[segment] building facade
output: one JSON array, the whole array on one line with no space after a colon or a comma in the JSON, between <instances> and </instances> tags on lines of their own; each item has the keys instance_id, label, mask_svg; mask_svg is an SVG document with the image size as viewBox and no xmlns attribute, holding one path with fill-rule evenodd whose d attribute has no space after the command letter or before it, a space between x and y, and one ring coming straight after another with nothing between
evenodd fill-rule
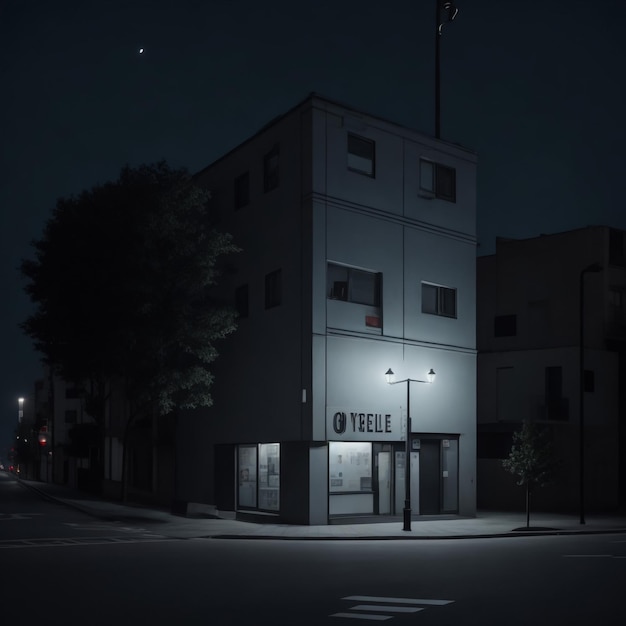
<instances>
[{"instance_id":1,"label":"building facade","mask_svg":"<svg viewBox=\"0 0 626 626\"><path fill-rule=\"evenodd\" d=\"M488 508L524 508L524 493L511 474L506 474L500 464L510 450L512 434L526 420L538 422L550 431L557 468L552 482L533 494L534 508L578 512L581 506L581 457L582 461L582 510L614 510L625 503L626 471L622 450L625 443L624 349L626 345L626 244L624 232L599 225L566 232L523 240L497 240L496 254L477 258L478 346L478 506ZM581 432L581 405L584 424Z\"/></svg>"},{"instance_id":2,"label":"building facade","mask_svg":"<svg viewBox=\"0 0 626 626\"><path fill-rule=\"evenodd\" d=\"M234 303L240 315L237 331L220 345L211 408L178 416L175 499L180 503L205 503L246 516L270 517L287 523L323 524L350 517L373 517L382 521L403 513L407 386L411 385L411 502L413 514L475 514L476 411L475 288L476 154L313 94L197 175L197 181L212 192L211 217L242 249L222 277L223 296ZM431 368L438 374L434 384L387 384L384 374L391 367L399 379L424 379Z\"/></svg>"}]
</instances>

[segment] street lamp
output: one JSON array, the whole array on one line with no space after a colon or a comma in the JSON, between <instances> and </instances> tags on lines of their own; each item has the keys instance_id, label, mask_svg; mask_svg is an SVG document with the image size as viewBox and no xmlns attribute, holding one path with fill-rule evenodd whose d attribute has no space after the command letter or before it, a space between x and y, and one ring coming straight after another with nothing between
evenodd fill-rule
<instances>
[{"instance_id":1,"label":"street lamp","mask_svg":"<svg viewBox=\"0 0 626 626\"><path fill-rule=\"evenodd\" d=\"M456 17L458 13L458 9L453 2L444 0L436 0L436 21L435 44L435 138L440 139L440 42L443 26L445 21L452 22ZM443 17L443 12L447 12L447 18Z\"/></svg>"},{"instance_id":2,"label":"street lamp","mask_svg":"<svg viewBox=\"0 0 626 626\"><path fill-rule=\"evenodd\" d=\"M585 285L584 276L588 273L598 273L604 268L598 263L594 263L580 271L579 302L579 379L579 504L580 524L585 524L584 485L584 366L584 297Z\"/></svg>"},{"instance_id":3,"label":"street lamp","mask_svg":"<svg viewBox=\"0 0 626 626\"><path fill-rule=\"evenodd\" d=\"M25 398L22 397L18 398L18 423L22 423L21 422L23 418L23 413L24 399Z\"/></svg>"},{"instance_id":4,"label":"street lamp","mask_svg":"<svg viewBox=\"0 0 626 626\"><path fill-rule=\"evenodd\" d=\"M389 368L385 374L386 379L388 384L407 383L407 415L405 445L405 505L403 511L403 531L411 531L411 502L410 479L410 440L411 428L410 405L410 382L431 384L434 380L436 374L432 367L427 374L427 380L418 380L409 378L397 381L394 380L394 372Z\"/></svg>"}]
</instances>

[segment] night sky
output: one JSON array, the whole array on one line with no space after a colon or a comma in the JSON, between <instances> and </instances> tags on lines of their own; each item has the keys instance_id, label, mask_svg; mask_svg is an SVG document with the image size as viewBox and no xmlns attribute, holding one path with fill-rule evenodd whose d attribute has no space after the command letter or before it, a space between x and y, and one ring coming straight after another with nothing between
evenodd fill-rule
<instances>
[{"instance_id":1,"label":"night sky","mask_svg":"<svg viewBox=\"0 0 626 626\"><path fill-rule=\"evenodd\" d=\"M0 311L0 458L12 439L17 417L17 397L30 396L41 369L29 339L16 327L31 311L18 270L21 259L31 254L30 241L39 237L57 199L117 177L121 167L163 159L194 172L205 166L313 92L432 135L434 131L434 0L319 0L315 2L228 0L100 0L1 0L0 5L0 210L0 269L2 304ZM597 224L626 228L626 213L621 190L626 173L625 147L626 3L621 0L456 0L458 19L444 27L442 42L442 137L478 152L478 255L493 253L496 236L529 237Z\"/></svg>"}]
</instances>

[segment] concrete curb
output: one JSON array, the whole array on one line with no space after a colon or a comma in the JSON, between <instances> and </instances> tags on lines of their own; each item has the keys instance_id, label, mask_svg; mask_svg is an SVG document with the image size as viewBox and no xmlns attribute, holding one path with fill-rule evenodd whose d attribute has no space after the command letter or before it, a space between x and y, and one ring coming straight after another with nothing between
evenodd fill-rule
<instances>
[{"instance_id":1,"label":"concrete curb","mask_svg":"<svg viewBox=\"0 0 626 626\"><path fill-rule=\"evenodd\" d=\"M397 534L395 530L386 535L372 534L363 535L353 534L317 535L249 533L217 531L213 534L207 534L206 529L194 531L192 535L185 538L232 540L267 540L314 541L416 541L481 539L549 536L626 534L626 526L619 526L612 528L573 528L531 527L514 528L509 531L491 532L483 532L434 535L430 534L413 534L409 532ZM88 505L82 505L81 501L57 497L33 485L18 479L18 483L48 500L74 509L99 520L108 521L121 521L125 520L140 521L144 523L171 523L182 518L163 512L141 507L136 508L128 505L121 505L102 500L102 506L121 507L118 511L102 510ZM224 518L216 518L225 523L232 521Z\"/></svg>"}]
</instances>

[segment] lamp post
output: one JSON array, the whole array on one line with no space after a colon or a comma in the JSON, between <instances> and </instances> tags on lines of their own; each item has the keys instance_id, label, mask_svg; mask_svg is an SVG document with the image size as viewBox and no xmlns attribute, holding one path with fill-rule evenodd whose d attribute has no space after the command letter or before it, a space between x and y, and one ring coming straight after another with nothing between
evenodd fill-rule
<instances>
[{"instance_id":1,"label":"lamp post","mask_svg":"<svg viewBox=\"0 0 626 626\"><path fill-rule=\"evenodd\" d=\"M579 506L580 524L585 524L584 483L584 370L584 319L585 285L584 276L588 273L597 273L602 271L602 266L598 263L594 263L580 271L579 298Z\"/></svg>"},{"instance_id":2,"label":"lamp post","mask_svg":"<svg viewBox=\"0 0 626 626\"><path fill-rule=\"evenodd\" d=\"M18 423L21 423L23 418L24 399L25 398L22 397L18 398Z\"/></svg>"},{"instance_id":3,"label":"lamp post","mask_svg":"<svg viewBox=\"0 0 626 626\"><path fill-rule=\"evenodd\" d=\"M427 380L418 380L409 378L397 381L394 380L394 372L389 368L385 374L386 378L388 384L406 383L407 387L407 415L405 445L405 505L403 511L403 531L411 531L411 501L410 478L410 443L411 427L410 404L410 382L431 384L434 380L436 374L432 368L427 374Z\"/></svg>"},{"instance_id":4,"label":"lamp post","mask_svg":"<svg viewBox=\"0 0 626 626\"><path fill-rule=\"evenodd\" d=\"M435 44L435 138L440 139L440 42L444 21L452 22L458 14L458 10L453 2L444 0L436 0L436 21ZM442 13L447 10L447 20L443 19Z\"/></svg>"}]
</instances>

